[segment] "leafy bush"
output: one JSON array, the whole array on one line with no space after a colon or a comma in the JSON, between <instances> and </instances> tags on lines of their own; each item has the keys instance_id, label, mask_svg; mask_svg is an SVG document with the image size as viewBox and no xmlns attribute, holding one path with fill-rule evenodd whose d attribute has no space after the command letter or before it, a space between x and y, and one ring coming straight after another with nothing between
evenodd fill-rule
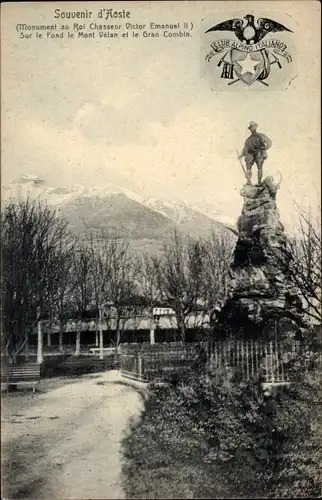
<instances>
[{"instance_id":1,"label":"leafy bush","mask_svg":"<svg viewBox=\"0 0 322 500\"><path fill-rule=\"evenodd\" d=\"M202 374L174 387L154 390L146 402L145 410L139 422L133 423L131 432L124 440L126 462L124 468L128 496L136 498L179 498L286 497L290 496L305 497L309 496L320 497L322 489L322 429L321 425L322 387L321 376L316 373L307 377L302 383L278 390L273 398L265 398L262 389L254 382L246 384L238 383L224 373L214 379Z\"/></svg>"}]
</instances>

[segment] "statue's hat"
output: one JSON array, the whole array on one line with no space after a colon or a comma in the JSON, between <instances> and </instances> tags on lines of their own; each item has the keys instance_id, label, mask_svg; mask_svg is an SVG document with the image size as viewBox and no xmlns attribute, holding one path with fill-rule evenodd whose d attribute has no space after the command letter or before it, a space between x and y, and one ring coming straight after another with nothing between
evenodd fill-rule
<instances>
[{"instance_id":1,"label":"statue's hat","mask_svg":"<svg viewBox=\"0 0 322 500\"><path fill-rule=\"evenodd\" d=\"M258 125L256 122L252 121L251 121L248 128L249 129L254 126L257 127Z\"/></svg>"}]
</instances>

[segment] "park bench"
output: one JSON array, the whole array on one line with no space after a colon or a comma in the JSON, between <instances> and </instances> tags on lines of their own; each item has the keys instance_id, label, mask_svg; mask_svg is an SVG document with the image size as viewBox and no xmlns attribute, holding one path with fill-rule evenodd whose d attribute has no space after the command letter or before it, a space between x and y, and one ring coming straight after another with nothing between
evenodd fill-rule
<instances>
[{"instance_id":1,"label":"park bench","mask_svg":"<svg viewBox=\"0 0 322 500\"><path fill-rule=\"evenodd\" d=\"M31 383L33 387L33 393L35 393L35 386L40 380L40 365L35 363L31 364L23 363L25 364L13 365L9 365L5 366L1 365L1 384L6 383L8 392L10 386L15 386L20 383L29 384Z\"/></svg>"},{"instance_id":2,"label":"park bench","mask_svg":"<svg viewBox=\"0 0 322 500\"><path fill-rule=\"evenodd\" d=\"M113 353L115 352L115 348L111 347L107 348L103 348L103 352L106 353ZM100 348L91 348L90 351L93 354L99 354L100 352Z\"/></svg>"}]
</instances>

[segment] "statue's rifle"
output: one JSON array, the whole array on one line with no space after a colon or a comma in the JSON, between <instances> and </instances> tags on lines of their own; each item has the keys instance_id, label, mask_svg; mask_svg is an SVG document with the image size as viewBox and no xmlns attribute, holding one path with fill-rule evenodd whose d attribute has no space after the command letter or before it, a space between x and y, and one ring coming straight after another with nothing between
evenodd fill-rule
<instances>
[{"instance_id":1,"label":"statue's rifle","mask_svg":"<svg viewBox=\"0 0 322 500\"><path fill-rule=\"evenodd\" d=\"M236 149L237 156L243 170L245 176L247 179L247 174L244 166L240 158L240 156L237 150Z\"/></svg>"}]
</instances>

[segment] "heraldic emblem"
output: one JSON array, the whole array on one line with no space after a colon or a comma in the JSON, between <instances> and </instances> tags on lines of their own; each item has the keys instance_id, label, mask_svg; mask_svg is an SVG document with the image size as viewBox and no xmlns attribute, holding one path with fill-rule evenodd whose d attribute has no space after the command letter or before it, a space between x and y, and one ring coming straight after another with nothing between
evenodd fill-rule
<instances>
[{"instance_id":1,"label":"heraldic emblem","mask_svg":"<svg viewBox=\"0 0 322 500\"><path fill-rule=\"evenodd\" d=\"M259 18L255 23L255 16L247 14L243 19L231 19L218 24L212 27L205 32L207 34L212 34L219 31L231 31L235 38L217 39L210 44L211 50L206 56L206 61L209 63L214 56L219 56L217 66L222 67L221 78L229 79L228 86L238 82L242 82L250 87L256 81L266 86L270 85L265 80L270 76L271 68L275 63L282 70L282 62L290 63L292 59L291 55L287 52L287 46L283 41L273 38L265 37L269 34L285 31L292 33L292 31L283 25L273 20L266 18Z\"/></svg>"}]
</instances>

